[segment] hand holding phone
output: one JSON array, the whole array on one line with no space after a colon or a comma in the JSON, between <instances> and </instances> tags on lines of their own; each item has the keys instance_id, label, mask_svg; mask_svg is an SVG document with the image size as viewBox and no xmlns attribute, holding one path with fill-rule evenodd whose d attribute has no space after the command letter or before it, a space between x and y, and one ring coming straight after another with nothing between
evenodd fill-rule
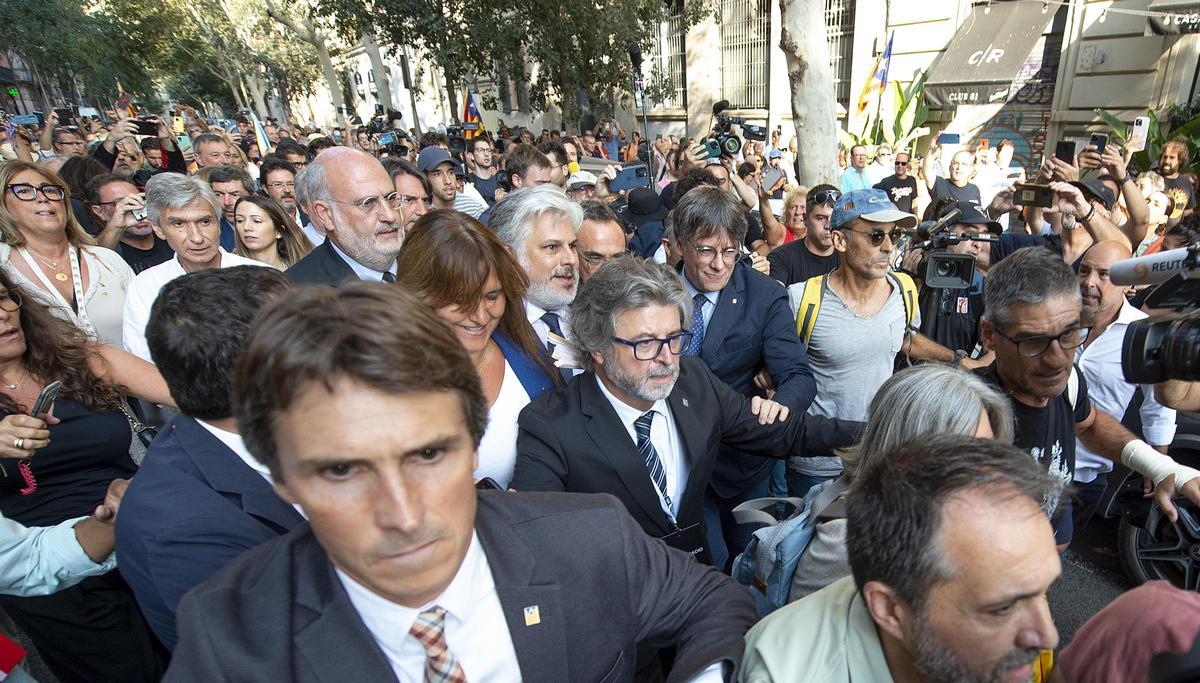
<instances>
[{"instance_id":1,"label":"hand holding phone","mask_svg":"<svg viewBox=\"0 0 1200 683\"><path fill-rule=\"evenodd\" d=\"M43 388L36 400L30 413L31 416L41 418L42 415L49 412L62 386L62 381L54 381Z\"/></svg>"}]
</instances>

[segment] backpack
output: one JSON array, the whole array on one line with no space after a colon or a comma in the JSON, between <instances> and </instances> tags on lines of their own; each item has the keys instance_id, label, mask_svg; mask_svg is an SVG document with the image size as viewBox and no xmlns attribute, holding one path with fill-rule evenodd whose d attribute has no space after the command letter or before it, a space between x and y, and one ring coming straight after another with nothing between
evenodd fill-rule
<instances>
[{"instance_id":1,"label":"backpack","mask_svg":"<svg viewBox=\"0 0 1200 683\"><path fill-rule=\"evenodd\" d=\"M815 327L823 298L828 286L828 275L817 275L806 281L797 316L797 332L802 342L807 344ZM911 276L903 272L889 272L888 277L900 291L905 311L906 329L911 329L917 310L917 288Z\"/></svg>"},{"instance_id":2,"label":"backpack","mask_svg":"<svg viewBox=\"0 0 1200 683\"><path fill-rule=\"evenodd\" d=\"M733 509L733 516L738 524L757 523L765 525L754 533L744 552L734 560L731 573L734 579L751 589L759 618L787 604L793 576L798 562L812 540L818 522L829 518L834 509L838 510L836 516L844 516L844 509L839 504L845 489L845 481L839 477L826 487L815 487L803 498L768 497L755 499L742 503ZM788 516L782 519L764 510L777 505L785 505L791 507Z\"/></svg>"}]
</instances>

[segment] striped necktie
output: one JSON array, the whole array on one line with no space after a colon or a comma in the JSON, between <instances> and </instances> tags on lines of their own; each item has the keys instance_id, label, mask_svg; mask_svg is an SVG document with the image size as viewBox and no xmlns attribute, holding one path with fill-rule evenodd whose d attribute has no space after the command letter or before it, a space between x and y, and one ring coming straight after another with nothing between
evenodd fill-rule
<instances>
[{"instance_id":1,"label":"striped necktie","mask_svg":"<svg viewBox=\"0 0 1200 683\"><path fill-rule=\"evenodd\" d=\"M652 480L665 500L668 508L673 508L664 469L660 458L650 439L650 432L655 411L651 410L645 413L634 421L634 426L637 437L637 448L644 461L645 466ZM669 513L673 518L673 513Z\"/></svg>"}]
</instances>

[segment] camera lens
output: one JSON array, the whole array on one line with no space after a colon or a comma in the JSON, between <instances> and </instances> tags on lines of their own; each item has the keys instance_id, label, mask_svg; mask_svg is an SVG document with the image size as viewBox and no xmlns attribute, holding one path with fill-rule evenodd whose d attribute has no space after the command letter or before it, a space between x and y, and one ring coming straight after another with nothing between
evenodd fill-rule
<instances>
[{"instance_id":1,"label":"camera lens","mask_svg":"<svg viewBox=\"0 0 1200 683\"><path fill-rule=\"evenodd\" d=\"M1172 323L1164 336L1162 347L1162 355L1167 376L1171 378L1186 381L1200 381L1200 317L1190 315Z\"/></svg>"},{"instance_id":2,"label":"camera lens","mask_svg":"<svg viewBox=\"0 0 1200 683\"><path fill-rule=\"evenodd\" d=\"M939 261L935 261L935 271L938 277L948 277L954 275L956 270L953 262L947 261Z\"/></svg>"}]
</instances>

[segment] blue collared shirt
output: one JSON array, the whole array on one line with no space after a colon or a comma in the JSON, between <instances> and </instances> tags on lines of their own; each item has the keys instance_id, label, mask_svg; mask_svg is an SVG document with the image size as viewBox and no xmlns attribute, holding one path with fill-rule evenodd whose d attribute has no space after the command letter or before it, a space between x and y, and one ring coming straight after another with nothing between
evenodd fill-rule
<instances>
[{"instance_id":1,"label":"blue collared shirt","mask_svg":"<svg viewBox=\"0 0 1200 683\"><path fill-rule=\"evenodd\" d=\"M720 291L702 293L690 284L685 274L682 279L689 296L693 300L697 294L703 294L709 303L704 306L702 313L702 317L705 331L709 325L719 299ZM691 321L686 321L689 326Z\"/></svg>"},{"instance_id":2,"label":"blue collared shirt","mask_svg":"<svg viewBox=\"0 0 1200 683\"><path fill-rule=\"evenodd\" d=\"M87 517L74 518L49 527L28 527L0 515L0 593L21 596L47 595L71 586L90 576L106 573L116 566L116 555L111 553L104 563L97 564L88 557L76 538L74 526Z\"/></svg>"}]
</instances>

